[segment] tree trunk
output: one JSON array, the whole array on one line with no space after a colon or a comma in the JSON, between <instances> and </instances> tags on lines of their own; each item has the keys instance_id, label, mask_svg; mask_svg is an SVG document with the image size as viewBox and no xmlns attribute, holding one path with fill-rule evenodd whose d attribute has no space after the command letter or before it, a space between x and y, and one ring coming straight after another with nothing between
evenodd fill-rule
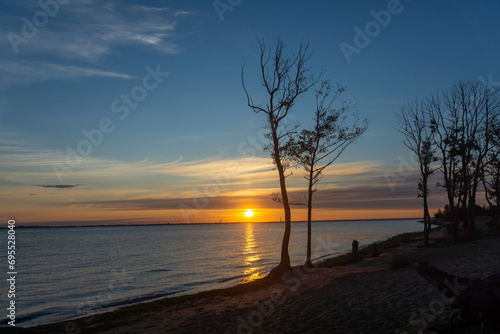
<instances>
[{"instance_id":1,"label":"tree trunk","mask_svg":"<svg viewBox=\"0 0 500 334\"><path fill-rule=\"evenodd\" d=\"M424 195L424 242L427 247L429 244L429 238L431 227L431 223L427 200L427 195Z\"/></svg>"},{"instance_id":2,"label":"tree trunk","mask_svg":"<svg viewBox=\"0 0 500 334\"><path fill-rule=\"evenodd\" d=\"M476 207L475 198L475 194L472 194L469 200L469 216L470 214L469 227L470 231L473 232L475 231L475 205Z\"/></svg>"},{"instance_id":3,"label":"tree trunk","mask_svg":"<svg viewBox=\"0 0 500 334\"><path fill-rule=\"evenodd\" d=\"M476 210L475 212L476 203L476 199L477 189L479 181L479 177L474 177L474 182L473 182L471 194L469 199L469 203L470 211L469 209L470 219L470 229L473 233L475 230L475 218Z\"/></svg>"},{"instance_id":4,"label":"tree trunk","mask_svg":"<svg viewBox=\"0 0 500 334\"><path fill-rule=\"evenodd\" d=\"M452 244L455 245L457 241L457 234L459 226L459 218L460 220L459 213L459 207L457 206L458 207L453 207L452 216L453 216L452 227Z\"/></svg>"},{"instance_id":5,"label":"tree trunk","mask_svg":"<svg viewBox=\"0 0 500 334\"><path fill-rule=\"evenodd\" d=\"M423 208L424 206L424 242L425 246L429 245L430 223L430 216L428 206L428 196L427 175L423 175L422 182Z\"/></svg>"},{"instance_id":6,"label":"tree trunk","mask_svg":"<svg viewBox=\"0 0 500 334\"><path fill-rule=\"evenodd\" d=\"M290 263L290 259L288 250L291 231L291 213L290 206L287 193L285 179L284 168L282 164L279 149L279 142L277 132L277 128L274 126L271 127L274 150L274 157L279 176L280 186L285 216L285 230L282 243L281 254L281 258L280 262L278 266L271 270L269 276L280 276L286 271L291 269ZM271 120L270 124L273 124L273 120Z\"/></svg>"},{"instance_id":7,"label":"tree trunk","mask_svg":"<svg viewBox=\"0 0 500 334\"><path fill-rule=\"evenodd\" d=\"M469 187L467 186L468 182L468 178L464 176L464 183L462 191L463 193L463 198L461 207L462 215L462 225L464 230L469 230L468 208L469 198L468 199L469 192ZM466 170L464 169L463 175L466 175Z\"/></svg>"},{"instance_id":8,"label":"tree trunk","mask_svg":"<svg viewBox=\"0 0 500 334\"><path fill-rule=\"evenodd\" d=\"M308 218L307 245L307 256L305 266L310 268L314 266L312 266L311 257L311 247L312 225L312 211L313 179L313 173L314 165L312 165L309 177L308 198L307 206L308 208Z\"/></svg>"}]
</instances>

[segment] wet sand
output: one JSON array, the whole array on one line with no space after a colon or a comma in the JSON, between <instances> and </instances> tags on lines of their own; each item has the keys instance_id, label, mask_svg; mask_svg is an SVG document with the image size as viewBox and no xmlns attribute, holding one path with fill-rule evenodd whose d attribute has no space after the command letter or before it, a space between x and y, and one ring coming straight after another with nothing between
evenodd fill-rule
<instances>
[{"instance_id":1,"label":"wet sand","mask_svg":"<svg viewBox=\"0 0 500 334\"><path fill-rule=\"evenodd\" d=\"M379 257L365 257L362 261L334 267L319 267L308 269L295 268L295 272L273 280L264 279L231 288L172 298L131 306L86 318L33 328L29 332L44 333L246 333L418 333L431 320L444 321L452 312L449 300L440 296L440 292L417 274L411 266L398 269L390 269L396 256L404 264L411 264L413 259L423 259L443 270L457 275L483 278L500 270L500 236L490 236L485 238L452 246L443 241L427 248L419 248L420 240L408 240L398 241L398 246L382 251ZM433 232L431 237L439 239L444 236L444 231Z\"/></svg>"}]
</instances>

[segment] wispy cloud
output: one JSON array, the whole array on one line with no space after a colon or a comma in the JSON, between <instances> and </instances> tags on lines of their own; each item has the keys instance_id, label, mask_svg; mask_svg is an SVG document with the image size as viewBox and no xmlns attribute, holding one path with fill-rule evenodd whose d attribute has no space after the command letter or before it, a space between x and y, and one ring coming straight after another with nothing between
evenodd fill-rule
<instances>
[{"instance_id":1,"label":"wispy cloud","mask_svg":"<svg viewBox=\"0 0 500 334\"><path fill-rule=\"evenodd\" d=\"M52 168L52 163L61 163L66 158L63 151L45 149L33 146L32 138L9 133L4 140L0 135L0 183L6 185L0 194L16 194L25 201L34 185L39 185L40 192L38 196L40 203L58 205L62 211L77 209L113 213L126 211L132 214L142 215L141 211L150 212L168 210L178 212L180 207L196 208L201 198L205 204L200 211L237 209L249 203L256 208L276 209L280 207L271 200L271 193L279 190L276 173L269 159L264 157L247 158L241 157L230 158L218 156L200 160L186 161L181 158L168 162L152 159L130 162L94 157L86 157L81 164L67 175L65 184L58 184ZM315 195L314 207L320 210L356 210L362 208L366 210L414 210L420 207L416 186L418 175L414 175L397 184L393 191L388 185L385 177L386 167L377 160L334 164L324 176ZM291 198L303 198L306 183L299 170L287 179ZM63 189L73 189L69 198ZM440 195L437 191L431 195L439 201ZM133 180L133 182L124 184L122 180Z\"/></svg>"},{"instance_id":2,"label":"wispy cloud","mask_svg":"<svg viewBox=\"0 0 500 334\"><path fill-rule=\"evenodd\" d=\"M76 79L82 77L103 77L125 79L130 79L134 77L126 74L90 68L71 66L67 66L33 61L13 62L8 61L0 64L0 73L2 73L0 80L0 88L4 88L15 84L26 85L41 81L54 80L52 79L61 80Z\"/></svg>"},{"instance_id":3,"label":"wispy cloud","mask_svg":"<svg viewBox=\"0 0 500 334\"><path fill-rule=\"evenodd\" d=\"M47 188L65 189L70 188L74 188L79 186L80 185L64 184L57 184L53 185L38 185L38 187Z\"/></svg>"},{"instance_id":4,"label":"wispy cloud","mask_svg":"<svg viewBox=\"0 0 500 334\"><path fill-rule=\"evenodd\" d=\"M53 56L74 59L78 59L93 62L112 52L115 47L126 45L140 45L169 54L177 54L180 50L180 46L174 41L175 33L175 28L180 18L191 13L177 11L164 7L133 6L115 2L91 0L87 1L72 1L64 5L60 5L60 9L47 26L43 27L35 37L27 43L22 45L23 52L34 54L49 54ZM30 17L29 13L40 9L35 1L27 1L16 5ZM20 16L18 21L9 20L9 26L3 29L19 34L22 24Z\"/></svg>"},{"instance_id":5,"label":"wispy cloud","mask_svg":"<svg viewBox=\"0 0 500 334\"><path fill-rule=\"evenodd\" d=\"M191 12L174 10L167 7L152 7L144 5L129 5L111 1L95 0L74 0L64 4L59 4L56 14L50 17L46 25L37 29L36 34L26 40L23 34L24 19L29 21L35 13L43 11L36 0L9 3L4 10L0 10L0 30L8 34L15 34L26 41L13 47L8 37L0 39L0 53L7 60L0 64L0 90L15 85L24 85L47 80L64 80L85 77L103 77L129 79L130 75L102 69L103 59L112 54L119 47L133 47L137 49L151 50L166 54L177 54L182 50L177 41L178 37L177 26L185 17L195 15Z\"/></svg>"},{"instance_id":6,"label":"wispy cloud","mask_svg":"<svg viewBox=\"0 0 500 334\"><path fill-rule=\"evenodd\" d=\"M337 189L323 189L317 192L314 199L314 207L318 209L339 210L414 210L421 208L421 203L416 197L414 188L402 188L395 192L390 191L383 183L370 185L345 187ZM200 203L200 198L194 197L159 198L150 196L134 199L125 199L90 201L84 201L75 204L89 207L113 210L141 211L146 210L180 210L180 208L195 208L194 203ZM241 208L241 206L250 203L255 207L261 209L273 209L280 208L280 204L273 202L269 191L252 195L226 195L210 196L203 200L204 205L202 210L229 210ZM293 199L303 199L304 191L292 191L289 196ZM434 194L434 204L443 202L444 196L441 191ZM303 208L298 205L293 208Z\"/></svg>"}]
</instances>

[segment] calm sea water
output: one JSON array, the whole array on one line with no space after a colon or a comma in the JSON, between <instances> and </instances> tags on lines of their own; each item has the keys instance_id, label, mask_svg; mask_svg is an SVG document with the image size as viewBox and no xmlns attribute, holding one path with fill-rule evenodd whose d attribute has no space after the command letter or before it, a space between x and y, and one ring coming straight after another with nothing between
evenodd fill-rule
<instances>
[{"instance_id":1,"label":"calm sea water","mask_svg":"<svg viewBox=\"0 0 500 334\"><path fill-rule=\"evenodd\" d=\"M17 257L17 325L28 326L42 324L103 311L125 304L149 300L161 297L195 293L200 291L230 286L264 276L278 263L284 226L278 223L260 224L222 224L143 226L48 228L16 229ZM353 239L359 240L361 246L401 233L422 230L422 225L414 220L396 220L317 222L313 223L313 257L316 261L349 251ZM307 223L293 223L290 250L292 264L301 264L305 262ZM2 259L6 258L6 247L1 247ZM4 282L4 291L9 290Z\"/></svg>"}]
</instances>

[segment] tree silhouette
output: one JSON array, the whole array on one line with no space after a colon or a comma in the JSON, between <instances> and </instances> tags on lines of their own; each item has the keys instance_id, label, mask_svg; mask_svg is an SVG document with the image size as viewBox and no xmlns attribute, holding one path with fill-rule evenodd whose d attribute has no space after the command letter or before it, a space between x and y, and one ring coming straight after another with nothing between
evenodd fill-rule
<instances>
[{"instance_id":1,"label":"tree silhouette","mask_svg":"<svg viewBox=\"0 0 500 334\"><path fill-rule=\"evenodd\" d=\"M496 122L492 127L491 140L491 148L488 157L489 160L482 174L482 182L484 187L486 200L490 206L492 217L492 222L494 226L498 227L500 222L500 145L500 123Z\"/></svg>"},{"instance_id":2,"label":"tree silhouette","mask_svg":"<svg viewBox=\"0 0 500 334\"><path fill-rule=\"evenodd\" d=\"M483 84L479 81L462 80L455 83L444 95L444 99L448 118L452 121L454 130L450 138L453 144L451 153L457 156L460 162L459 170L457 172L460 176L462 189L460 190L461 200L461 214L464 228L474 230L475 226L475 218L476 194L481 174L485 167L487 157L491 144L491 128L498 120L498 97L496 92L491 90L489 86Z\"/></svg>"},{"instance_id":3,"label":"tree silhouette","mask_svg":"<svg viewBox=\"0 0 500 334\"><path fill-rule=\"evenodd\" d=\"M485 196L487 201L491 208L492 220L493 226L499 227L500 209L500 160L495 160L490 163L486 169L482 179L485 191Z\"/></svg>"},{"instance_id":4,"label":"tree silhouette","mask_svg":"<svg viewBox=\"0 0 500 334\"><path fill-rule=\"evenodd\" d=\"M455 244L459 221L458 214L458 206L460 202L459 189L461 188L459 175L456 171L459 165L459 162L455 154L452 154L453 139L453 134L455 131L454 124L446 117L444 108L440 101L440 93L427 99L426 107L430 118L430 128L434 135L434 142L438 150L437 157L441 164L441 169L444 183L437 183L438 187L442 187L446 190L448 202L448 215L451 220L452 239Z\"/></svg>"},{"instance_id":5,"label":"tree silhouette","mask_svg":"<svg viewBox=\"0 0 500 334\"><path fill-rule=\"evenodd\" d=\"M345 89L339 86L335 88L328 81L324 81L316 92L316 107L313 119L314 124L312 129L304 129L297 136L292 136L287 145L287 153L296 164L304 169L305 173L304 177L308 182L308 190L305 203L291 203L306 205L308 210L307 255L305 266L312 267L311 259L312 211L313 194L316 192L318 183L324 170L334 162L348 146L354 142L367 130L368 123L365 119L362 126L358 126L359 118L354 113L351 127L346 124L347 114L353 105L347 101L341 101L340 108L335 108L334 104L339 98Z\"/></svg>"},{"instance_id":6,"label":"tree silhouette","mask_svg":"<svg viewBox=\"0 0 500 334\"><path fill-rule=\"evenodd\" d=\"M285 47L282 39L278 38L273 51L267 49L264 40L258 40L260 51L260 80L266 95L265 102L260 104L254 102L245 85L244 74L244 66L241 73L242 83L247 99L248 106L256 113L261 113L265 114L269 131L268 136L270 143L264 148L270 152L274 164L278 172L281 194L285 217L285 228L281 251L281 259L279 265L270 272L269 276L277 276L290 269L290 259L288 250L291 231L291 213L286 184L286 171L289 165L284 154L286 142L290 133L293 129L287 129L285 120L298 97L306 92L319 81L312 76L307 76L310 69L306 66L313 53L308 51L308 46L301 43L297 51L288 56L284 53Z\"/></svg>"},{"instance_id":7,"label":"tree silhouette","mask_svg":"<svg viewBox=\"0 0 500 334\"><path fill-rule=\"evenodd\" d=\"M431 130L435 132L436 145L439 148L445 187L447 191L450 210L452 217L452 227L454 240L461 219L464 228L474 230L475 226L475 212L477 191L485 170L493 159L488 157L494 146L494 137L499 119L499 90L489 84L485 85L477 80L463 80L455 82L450 89L429 99L427 104L430 121Z\"/></svg>"},{"instance_id":8,"label":"tree silhouette","mask_svg":"<svg viewBox=\"0 0 500 334\"><path fill-rule=\"evenodd\" d=\"M435 173L436 169L432 167L432 163L438 160L435 154L434 139L433 141L434 132L430 126L430 116L425 110L425 106L423 102L416 99L413 101L409 101L404 104L397 115L399 130L404 136L403 144L409 149L416 154L419 163L420 179L418 186L419 194L417 195L423 199L424 236L424 241L427 246L429 243L429 236L431 228L431 218L429 212L428 201L429 191L428 183L429 177Z\"/></svg>"}]
</instances>

